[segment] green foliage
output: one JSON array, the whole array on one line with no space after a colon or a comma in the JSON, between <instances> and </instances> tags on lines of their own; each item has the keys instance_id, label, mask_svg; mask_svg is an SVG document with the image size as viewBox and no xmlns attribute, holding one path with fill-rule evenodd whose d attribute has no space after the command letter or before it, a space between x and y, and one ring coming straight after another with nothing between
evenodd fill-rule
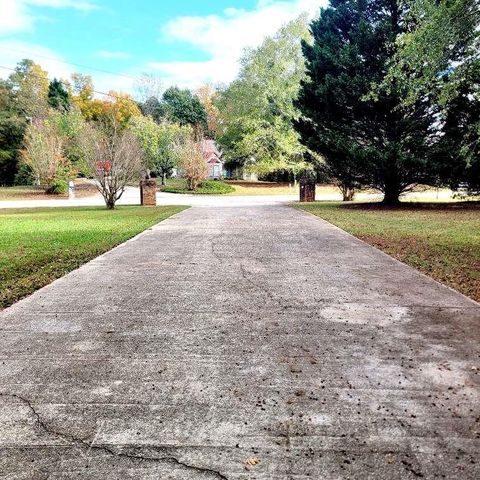
<instances>
[{"instance_id":1,"label":"green foliage","mask_svg":"<svg viewBox=\"0 0 480 480\"><path fill-rule=\"evenodd\" d=\"M59 111L52 111L48 117L48 121L53 127L57 134L62 139L62 146L63 154L77 172L85 176L89 176L92 174L90 166L86 157L86 147L85 143L86 135L87 123L78 107L72 106L69 110L61 112Z\"/></svg>"},{"instance_id":2,"label":"green foliage","mask_svg":"<svg viewBox=\"0 0 480 480\"><path fill-rule=\"evenodd\" d=\"M15 94L10 83L0 80L0 185L11 185L14 183L20 157L20 150L22 143L26 123L25 118L19 110L16 101Z\"/></svg>"},{"instance_id":3,"label":"green foliage","mask_svg":"<svg viewBox=\"0 0 480 480\"><path fill-rule=\"evenodd\" d=\"M24 163L20 163L18 167L17 173L15 175L14 180L14 184L20 186L30 186L34 184L35 178L34 174L32 170L29 166Z\"/></svg>"},{"instance_id":4,"label":"green foliage","mask_svg":"<svg viewBox=\"0 0 480 480\"><path fill-rule=\"evenodd\" d=\"M2 234L0 238L0 309L6 307L63 275L164 219L184 209L176 206L162 207L122 207L115 210L108 210L98 207L62 208L7 209L0 212L0 223L2 227Z\"/></svg>"},{"instance_id":5,"label":"green foliage","mask_svg":"<svg viewBox=\"0 0 480 480\"><path fill-rule=\"evenodd\" d=\"M61 178L54 178L50 184L48 189L45 193L56 194L64 194L68 192L68 183L65 179Z\"/></svg>"},{"instance_id":6,"label":"green foliage","mask_svg":"<svg viewBox=\"0 0 480 480\"><path fill-rule=\"evenodd\" d=\"M48 104L53 108L62 112L67 112L70 108L70 100L68 91L65 88L62 82L56 79L50 82L48 90Z\"/></svg>"},{"instance_id":7,"label":"green foliage","mask_svg":"<svg viewBox=\"0 0 480 480\"><path fill-rule=\"evenodd\" d=\"M241 70L238 78L227 89L220 93L217 105L220 111L222 132L219 141L225 151L226 158L230 160L245 159L254 159L249 168L262 175L278 170L289 170L295 172L305 167L303 160L305 149L300 143L298 134L292 129L292 120L298 116L298 112L292 103L299 90L300 81L304 76L304 62L300 42L309 39L306 16L301 16L280 29L276 35L266 38L259 48L246 51L241 61Z\"/></svg>"},{"instance_id":8,"label":"green foliage","mask_svg":"<svg viewBox=\"0 0 480 480\"><path fill-rule=\"evenodd\" d=\"M161 177L163 185L166 178L178 164L179 160L179 145L183 143L187 137L191 136L192 132L190 127L164 121L158 125L151 117L134 117L131 121L129 127L137 138L143 153L148 169Z\"/></svg>"},{"instance_id":9,"label":"green foliage","mask_svg":"<svg viewBox=\"0 0 480 480\"><path fill-rule=\"evenodd\" d=\"M221 181L215 180L204 180L200 185L197 190L198 193L209 194L222 194L233 193L235 190L235 188Z\"/></svg>"},{"instance_id":10,"label":"green foliage","mask_svg":"<svg viewBox=\"0 0 480 480\"><path fill-rule=\"evenodd\" d=\"M221 181L215 180L206 180L202 181L195 191L189 190L187 187L187 182L183 179L178 180L180 181L175 181L173 185L164 187L163 186L162 191L170 193L178 193L183 194L187 193L204 194L226 194L235 192L235 188Z\"/></svg>"},{"instance_id":11,"label":"green foliage","mask_svg":"<svg viewBox=\"0 0 480 480\"><path fill-rule=\"evenodd\" d=\"M466 182L472 190L480 191L480 9L478 0L413 0L406 19L406 32L397 37L397 51L390 61L388 71L384 80L374 91L375 93L383 89L389 91L397 85L401 86L403 94L403 105L409 106L416 102L421 101L426 103L431 114L431 128L438 131L438 140L431 151L441 179L453 187Z\"/></svg>"},{"instance_id":12,"label":"green foliage","mask_svg":"<svg viewBox=\"0 0 480 480\"><path fill-rule=\"evenodd\" d=\"M321 11L320 18L312 22L311 28L314 39L313 45L303 42L303 50L306 60L307 80L303 81L297 104L303 115L295 124L304 144L312 150L323 157L331 172L342 182L373 187L385 192L385 203L397 203L400 194L418 183L430 183L435 181L434 172L428 162L428 147L432 141L431 116L427 105L420 101L414 102L410 106L403 105L403 90L393 85L391 89L381 91L373 99L369 94L373 85L383 82L391 52L391 47L401 30L406 9L396 0L366 0L362 2L351 0L332 0L329 7Z\"/></svg>"},{"instance_id":13,"label":"green foliage","mask_svg":"<svg viewBox=\"0 0 480 480\"><path fill-rule=\"evenodd\" d=\"M41 66L28 59L24 59L18 63L15 70L9 77L8 81L14 91L18 109L27 117L33 120L43 119L49 111L48 96L48 92L49 82L46 71L41 68Z\"/></svg>"},{"instance_id":14,"label":"green foliage","mask_svg":"<svg viewBox=\"0 0 480 480\"><path fill-rule=\"evenodd\" d=\"M177 87L169 87L164 93L162 99L161 109L163 109L163 116L170 121L184 126L187 125L206 131L207 127L207 115L204 107L197 96L187 89L181 89Z\"/></svg>"}]
</instances>

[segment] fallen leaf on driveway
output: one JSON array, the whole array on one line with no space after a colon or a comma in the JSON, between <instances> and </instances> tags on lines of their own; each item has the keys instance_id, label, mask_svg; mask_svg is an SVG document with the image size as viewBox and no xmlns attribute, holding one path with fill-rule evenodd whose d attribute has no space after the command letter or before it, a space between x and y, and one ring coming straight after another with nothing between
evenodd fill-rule
<instances>
[{"instance_id":1,"label":"fallen leaf on driveway","mask_svg":"<svg viewBox=\"0 0 480 480\"><path fill-rule=\"evenodd\" d=\"M262 461L261 460L255 457L253 457L244 461L244 464L248 466L253 466L258 464Z\"/></svg>"}]
</instances>

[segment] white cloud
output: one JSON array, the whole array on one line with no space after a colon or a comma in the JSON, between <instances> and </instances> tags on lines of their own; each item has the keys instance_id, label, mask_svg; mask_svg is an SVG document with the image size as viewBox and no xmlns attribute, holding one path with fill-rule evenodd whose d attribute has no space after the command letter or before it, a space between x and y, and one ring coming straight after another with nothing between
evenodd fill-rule
<instances>
[{"instance_id":1,"label":"white cloud","mask_svg":"<svg viewBox=\"0 0 480 480\"><path fill-rule=\"evenodd\" d=\"M109 59L127 59L131 58L131 54L127 52L118 51L100 50L95 53L95 56L102 58Z\"/></svg>"},{"instance_id":2,"label":"white cloud","mask_svg":"<svg viewBox=\"0 0 480 480\"><path fill-rule=\"evenodd\" d=\"M37 6L55 8L71 8L82 11L88 11L99 8L93 3L86 0L1 0L0 31L0 35L4 36L12 33L30 30L37 19L33 14L29 7L33 6Z\"/></svg>"},{"instance_id":3,"label":"white cloud","mask_svg":"<svg viewBox=\"0 0 480 480\"><path fill-rule=\"evenodd\" d=\"M24 2L13 0L2 0L2 12L0 16L0 36L19 31L28 30L31 26L33 22L33 19L26 8Z\"/></svg>"},{"instance_id":4,"label":"white cloud","mask_svg":"<svg viewBox=\"0 0 480 480\"><path fill-rule=\"evenodd\" d=\"M164 41L176 41L184 42L208 54L211 58L207 61L189 62L152 62L148 65L159 72L165 79L166 83L177 84L184 86L196 86L208 82L229 82L235 77L238 71L238 61L245 47L257 47L266 36L274 34L281 26L304 12L314 15L318 13L320 7L327 5L327 0L297 0L289 1L259 0L254 10L230 8L225 9L221 15L196 16L186 16L178 17L167 23L162 30Z\"/></svg>"}]
</instances>

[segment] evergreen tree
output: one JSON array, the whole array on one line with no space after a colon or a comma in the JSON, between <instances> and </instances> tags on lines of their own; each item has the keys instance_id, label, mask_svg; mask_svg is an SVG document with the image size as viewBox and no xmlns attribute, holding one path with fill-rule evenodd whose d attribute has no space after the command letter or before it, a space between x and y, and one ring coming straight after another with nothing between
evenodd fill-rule
<instances>
[{"instance_id":1,"label":"evergreen tree","mask_svg":"<svg viewBox=\"0 0 480 480\"><path fill-rule=\"evenodd\" d=\"M60 111L68 111L70 108L70 99L68 91L65 88L62 82L56 79L55 79L50 82L48 90L48 102L51 107Z\"/></svg>"},{"instance_id":2,"label":"evergreen tree","mask_svg":"<svg viewBox=\"0 0 480 480\"><path fill-rule=\"evenodd\" d=\"M396 52L390 62L388 73L382 87L388 89L391 85L400 84L404 86L405 95L403 101L404 105L409 105L421 98L428 103L431 113L431 128L439 134L430 152L438 169L441 181L455 188L462 184L467 184L471 191L480 191L480 8L478 0L411 0L409 10L405 22L407 32L398 38Z\"/></svg>"},{"instance_id":3,"label":"evergreen tree","mask_svg":"<svg viewBox=\"0 0 480 480\"><path fill-rule=\"evenodd\" d=\"M25 116L19 111L12 85L0 79L0 185L13 185L18 168L19 158L19 152L21 147L26 124Z\"/></svg>"},{"instance_id":4,"label":"evergreen tree","mask_svg":"<svg viewBox=\"0 0 480 480\"><path fill-rule=\"evenodd\" d=\"M339 176L348 175L347 181L376 188L384 192L384 203L397 204L400 195L417 183L429 183L434 181L433 172L428 163L428 146L431 140L428 106L420 100L406 106L402 104L403 91L400 85L371 94L372 87L382 82L386 74L388 60L392 53L391 48L401 31L401 21L405 11L398 0L331 0L330 7L321 10L320 17L311 24L313 44L303 43L307 77L302 83L297 103L302 115L295 125L305 145L324 157L330 171Z\"/></svg>"}]
</instances>

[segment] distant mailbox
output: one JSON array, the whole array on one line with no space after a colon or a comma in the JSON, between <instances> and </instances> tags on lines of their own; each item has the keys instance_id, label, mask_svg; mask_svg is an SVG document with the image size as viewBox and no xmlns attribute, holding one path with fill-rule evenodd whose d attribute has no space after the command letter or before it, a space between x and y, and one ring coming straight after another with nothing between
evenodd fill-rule
<instances>
[{"instance_id":1,"label":"distant mailbox","mask_svg":"<svg viewBox=\"0 0 480 480\"><path fill-rule=\"evenodd\" d=\"M300 180L300 202L315 202L315 195L316 181L315 177L307 175L303 175Z\"/></svg>"}]
</instances>

